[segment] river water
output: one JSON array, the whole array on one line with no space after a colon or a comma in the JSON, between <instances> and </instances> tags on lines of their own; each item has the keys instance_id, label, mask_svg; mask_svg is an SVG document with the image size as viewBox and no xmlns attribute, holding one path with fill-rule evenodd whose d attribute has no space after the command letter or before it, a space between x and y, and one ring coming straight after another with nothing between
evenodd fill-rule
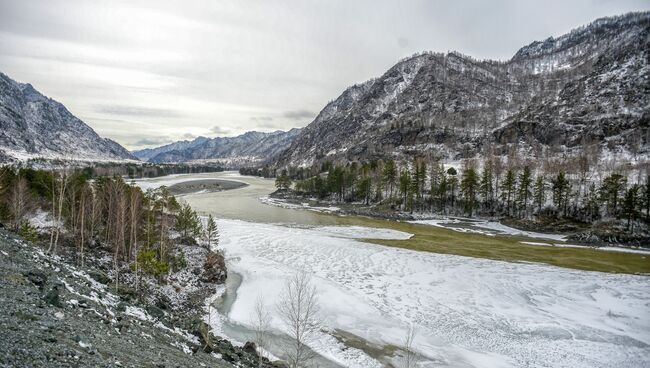
<instances>
[{"instance_id":1,"label":"river water","mask_svg":"<svg viewBox=\"0 0 650 368\"><path fill-rule=\"evenodd\" d=\"M359 239L403 239L409 235L391 228L391 222L386 220L384 229L376 229L377 223L362 217L341 216L296 208L284 208L267 204L259 200L275 190L273 180L241 176L233 172L175 176L138 181L141 188L146 188L208 178L242 181L249 185L235 190L184 195L180 197L202 215L211 214L217 218L221 236L219 247L226 255L230 275L225 291L216 304L221 316L214 326L217 332L237 341L251 340L252 308L257 297L263 297L273 315L274 344L268 349L279 358L288 341L274 307L288 276L297 270L309 271L318 290L324 328L309 345L320 354L315 364L322 367L379 367L391 364L399 366L400 350L410 326L417 332L413 346L417 352L421 367L443 366L448 367L637 367L650 365L650 294L647 276L587 272L534 263L498 261L408 250L371 244Z\"/></svg>"}]
</instances>

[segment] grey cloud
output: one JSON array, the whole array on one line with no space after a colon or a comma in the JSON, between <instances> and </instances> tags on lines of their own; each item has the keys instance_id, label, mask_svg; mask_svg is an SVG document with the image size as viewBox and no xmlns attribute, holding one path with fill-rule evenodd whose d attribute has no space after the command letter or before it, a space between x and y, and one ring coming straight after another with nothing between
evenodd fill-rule
<instances>
[{"instance_id":1,"label":"grey cloud","mask_svg":"<svg viewBox=\"0 0 650 368\"><path fill-rule=\"evenodd\" d=\"M424 0L412 0L407 7L393 0L241 2L198 1L194 2L143 0L134 5L129 1L88 0L0 0L0 68L10 76L26 82L74 110L76 114L94 117L88 121L97 131L127 145L139 139L138 144L151 145L171 142L190 129L218 135L229 135L259 128L286 130L310 122L323 107L349 86L380 75L404 57L423 50L442 52L456 50L474 57L507 60L521 47L535 41L562 34L599 17L650 9L649 0L550 0L539 2L466 0L449 4ZM228 122L230 127L213 127L215 121Z\"/></svg>"},{"instance_id":2,"label":"grey cloud","mask_svg":"<svg viewBox=\"0 0 650 368\"><path fill-rule=\"evenodd\" d=\"M119 105L102 105L98 106L95 106L94 111L100 113L123 116L137 116L160 117L165 117L176 118L184 116L177 111L169 109L148 108L142 107Z\"/></svg>"},{"instance_id":3,"label":"grey cloud","mask_svg":"<svg viewBox=\"0 0 650 368\"><path fill-rule=\"evenodd\" d=\"M282 128L284 127L280 124L271 122L265 122L261 123L258 123L257 126L258 128L273 129L277 129Z\"/></svg>"},{"instance_id":4,"label":"grey cloud","mask_svg":"<svg viewBox=\"0 0 650 368\"><path fill-rule=\"evenodd\" d=\"M138 140L133 143L133 145L138 146L157 146L166 144L170 142L170 139L167 137L147 137Z\"/></svg>"},{"instance_id":5,"label":"grey cloud","mask_svg":"<svg viewBox=\"0 0 650 368\"><path fill-rule=\"evenodd\" d=\"M216 135L226 135L231 133L232 132L230 128L223 127L217 126L213 126L210 130L210 132Z\"/></svg>"},{"instance_id":6,"label":"grey cloud","mask_svg":"<svg viewBox=\"0 0 650 368\"><path fill-rule=\"evenodd\" d=\"M260 120L261 122L268 121L272 121L273 119L272 117L268 116L253 116L255 117L251 117L250 120L259 122Z\"/></svg>"},{"instance_id":7,"label":"grey cloud","mask_svg":"<svg viewBox=\"0 0 650 368\"><path fill-rule=\"evenodd\" d=\"M293 120L301 120L310 119L314 117L315 115L312 111L304 110L289 110L291 111L286 111L283 113L283 117Z\"/></svg>"}]
</instances>

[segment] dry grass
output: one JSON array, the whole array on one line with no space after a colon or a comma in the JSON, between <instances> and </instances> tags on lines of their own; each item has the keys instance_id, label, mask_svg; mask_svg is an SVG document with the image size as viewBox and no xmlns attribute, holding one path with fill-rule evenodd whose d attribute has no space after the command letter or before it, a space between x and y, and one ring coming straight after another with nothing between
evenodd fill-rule
<instances>
[{"instance_id":1,"label":"dry grass","mask_svg":"<svg viewBox=\"0 0 650 368\"><path fill-rule=\"evenodd\" d=\"M568 248L530 245L520 243L524 241L532 241L551 244L547 241L514 236L486 236L481 234L463 233L438 227L377 219L353 218L342 217L340 221L341 225L360 225L364 226L388 228L415 234L409 240L402 240L367 239L368 242L389 246L415 250L512 262L533 262L544 263L561 267L591 271L635 274L650 273L650 255L644 254L605 251L589 248Z\"/></svg>"}]
</instances>

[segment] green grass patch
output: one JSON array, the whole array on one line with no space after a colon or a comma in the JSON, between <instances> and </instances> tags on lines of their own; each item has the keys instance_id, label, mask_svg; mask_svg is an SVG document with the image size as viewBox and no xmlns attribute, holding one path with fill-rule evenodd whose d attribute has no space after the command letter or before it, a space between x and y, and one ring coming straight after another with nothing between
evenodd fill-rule
<instances>
[{"instance_id":1,"label":"green grass patch","mask_svg":"<svg viewBox=\"0 0 650 368\"><path fill-rule=\"evenodd\" d=\"M372 227L388 228L414 234L409 240L402 240L366 239L367 242L388 246L435 253L448 254L512 262L532 262L543 263L567 268L591 271L634 274L650 273L650 255L645 254L604 251L591 248L568 248L522 244L522 241L529 241L552 244L547 241L515 236L489 236L473 233L464 233L448 229L433 226L386 220L354 217L341 217L340 225L358 225Z\"/></svg>"}]
</instances>

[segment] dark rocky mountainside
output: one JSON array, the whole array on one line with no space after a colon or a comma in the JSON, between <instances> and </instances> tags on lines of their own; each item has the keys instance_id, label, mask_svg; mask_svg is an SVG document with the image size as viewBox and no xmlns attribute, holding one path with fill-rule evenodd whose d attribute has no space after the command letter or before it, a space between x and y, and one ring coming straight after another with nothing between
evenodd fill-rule
<instances>
[{"instance_id":1,"label":"dark rocky mountainside","mask_svg":"<svg viewBox=\"0 0 650 368\"><path fill-rule=\"evenodd\" d=\"M29 84L18 83L0 72L0 162L41 157L48 159L67 159L89 161L118 161L128 159L135 159L126 149L110 139L100 137L94 130L70 113L62 104L43 95L36 90Z\"/></svg>"},{"instance_id":2,"label":"dark rocky mountainside","mask_svg":"<svg viewBox=\"0 0 650 368\"><path fill-rule=\"evenodd\" d=\"M285 150L299 134L300 129L292 129L286 132L278 131L268 133L252 131L235 137L221 137L211 138L199 137L192 141L181 141L157 148L134 151L133 154L139 158L151 162L162 163L200 161L207 162L217 162L227 165L247 165L260 163L271 157L276 157L281 152Z\"/></svg>"},{"instance_id":3,"label":"dark rocky mountainside","mask_svg":"<svg viewBox=\"0 0 650 368\"><path fill-rule=\"evenodd\" d=\"M508 61L477 60L458 53L424 53L402 60L380 77L349 88L323 109L313 122L303 129L288 149L272 162L279 167L312 165L325 160L366 160L378 158L407 158L415 156L435 156L449 160L470 157L483 153L507 154L514 151L529 157L551 156L574 151L591 144L600 153L626 157L649 153L650 58L650 13L645 12L600 19L560 37L533 43L522 48Z\"/></svg>"}]
</instances>

